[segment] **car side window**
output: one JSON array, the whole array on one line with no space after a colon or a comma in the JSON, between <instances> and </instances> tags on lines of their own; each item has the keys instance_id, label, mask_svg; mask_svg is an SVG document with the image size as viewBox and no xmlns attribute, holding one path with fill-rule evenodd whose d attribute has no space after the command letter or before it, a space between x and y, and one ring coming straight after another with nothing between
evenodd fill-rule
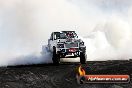
<instances>
[{"instance_id":1,"label":"car side window","mask_svg":"<svg viewBox=\"0 0 132 88\"><path fill-rule=\"evenodd\" d=\"M58 38L57 33L54 33L54 40L57 40Z\"/></svg>"},{"instance_id":2,"label":"car side window","mask_svg":"<svg viewBox=\"0 0 132 88\"><path fill-rule=\"evenodd\" d=\"M50 37L50 40L53 40L53 32Z\"/></svg>"},{"instance_id":3,"label":"car side window","mask_svg":"<svg viewBox=\"0 0 132 88\"><path fill-rule=\"evenodd\" d=\"M55 41L57 38L55 33L54 38Z\"/></svg>"}]
</instances>

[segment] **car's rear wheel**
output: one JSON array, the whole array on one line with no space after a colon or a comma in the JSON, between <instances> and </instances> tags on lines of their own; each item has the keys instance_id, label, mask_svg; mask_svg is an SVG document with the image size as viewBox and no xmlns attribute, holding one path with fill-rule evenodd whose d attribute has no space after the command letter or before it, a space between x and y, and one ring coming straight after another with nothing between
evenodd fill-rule
<instances>
[{"instance_id":1,"label":"car's rear wheel","mask_svg":"<svg viewBox=\"0 0 132 88\"><path fill-rule=\"evenodd\" d=\"M86 60L87 56L85 52L80 52L80 63L82 64L86 64Z\"/></svg>"},{"instance_id":2,"label":"car's rear wheel","mask_svg":"<svg viewBox=\"0 0 132 88\"><path fill-rule=\"evenodd\" d=\"M60 63L60 54L56 52L56 47L53 47L53 51L52 60L54 65L59 65Z\"/></svg>"}]
</instances>

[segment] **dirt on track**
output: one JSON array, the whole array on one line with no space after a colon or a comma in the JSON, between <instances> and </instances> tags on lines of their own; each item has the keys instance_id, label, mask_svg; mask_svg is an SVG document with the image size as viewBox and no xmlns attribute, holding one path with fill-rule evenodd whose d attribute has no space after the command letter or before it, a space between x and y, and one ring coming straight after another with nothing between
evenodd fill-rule
<instances>
[{"instance_id":1,"label":"dirt on track","mask_svg":"<svg viewBox=\"0 0 132 88\"><path fill-rule=\"evenodd\" d=\"M53 66L52 64L34 65L24 66L0 67L0 88L132 88L132 82L124 84L86 84L81 85L77 84L76 77L76 71L79 64L77 63L62 63L61 65L57 66ZM94 61L92 62L87 62L87 64L82 66L86 67L83 69L87 69L87 74L126 74L130 75L131 78L132 76L132 61L97 61L99 62Z\"/></svg>"}]
</instances>

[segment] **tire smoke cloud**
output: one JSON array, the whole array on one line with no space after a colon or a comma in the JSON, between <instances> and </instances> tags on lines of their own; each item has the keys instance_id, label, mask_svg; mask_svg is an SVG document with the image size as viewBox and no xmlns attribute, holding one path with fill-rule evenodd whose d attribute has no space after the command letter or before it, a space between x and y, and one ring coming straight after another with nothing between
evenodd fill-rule
<instances>
[{"instance_id":1,"label":"tire smoke cloud","mask_svg":"<svg viewBox=\"0 0 132 88\"><path fill-rule=\"evenodd\" d=\"M87 46L88 61L97 60L126 59L132 58L132 48L131 50L132 39L131 41L132 33L131 27L132 21L132 0L81 0L83 1L77 0L38 0L40 1L32 0L7 0L5 1L0 1L0 66L17 65L31 64L46 63L52 63L51 59L51 55L45 49L41 55L41 46L47 44L47 40L51 32L55 31L68 30L75 30L82 38Z\"/></svg>"}]
</instances>

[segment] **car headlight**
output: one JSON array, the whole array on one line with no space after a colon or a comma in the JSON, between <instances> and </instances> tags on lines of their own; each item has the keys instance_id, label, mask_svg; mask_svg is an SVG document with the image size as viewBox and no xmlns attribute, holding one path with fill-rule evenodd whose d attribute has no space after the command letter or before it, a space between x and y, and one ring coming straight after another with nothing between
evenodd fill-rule
<instances>
[{"instance_id":1,"label":"car headlight","mask_svg":"<svg viewBox=\"0 0 132 88\"><path fill-rule=\"evenodd\" d=\"M84 46L84 42L80 42L80 46Z\"/></svg>"},{"instance_id":2,"label":"car headlight","mask_svg":"<svg viewBox=\"0 0 132 88\"><path fill-rule=\"evenodd\" d=\"M57 48L64 48L64 44L57 44Z\"/></svg>"}]
</instances>

